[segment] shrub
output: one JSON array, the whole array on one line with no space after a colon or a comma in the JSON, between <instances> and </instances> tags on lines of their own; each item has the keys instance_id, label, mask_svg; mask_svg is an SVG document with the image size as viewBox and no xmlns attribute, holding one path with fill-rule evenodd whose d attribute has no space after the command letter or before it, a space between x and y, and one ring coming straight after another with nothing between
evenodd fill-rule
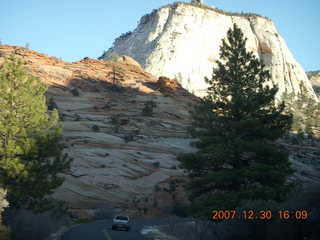
<instances>
[{"instance_id":1,"label":"shrub","mask_svg":"<svg viewBox=\"0 0 320 240\"><path fill-rule=\"evenodd\" d=\"M51 98L50 98L48 102L47 100L47 106L48 110L53 111L55 109L59 110L58 109L58 107L54 100Z\"/></svg>"},{"instance_id":2,"label":"shrub","mask_svg":"<svg viewBox=\"0 0 320 240\"><path fill-rule=\"evenodd\" d=\"M95 220L110 219L112 219L116 213L116 212L115 208L111 205L109 205L105 207L97 210L94 214L92 218Z\"/></svg>"},{"instance_id":3,"label":"shrub","mask_svg":"<svg viewBox=\"0 0 320 240\"><path fill-rule=\"evenodd\" d=\"M126 134L123 139L124 139L125 143L129 143L127 142L132 141L134 140L134 135L130 134Z\"/></svg>"},{"instance_id":4,"label":"shrub","mask_svg":"<svg viewBox=\"0 0 320 240\"><path fill-rule=\"evenodd\" d=\"M61 214L60 210L56 209L49 211L37 214L25 209L8 209L5 213L5 222L11 229L13 233L15 240L37 239L38 240L46 238L50 233L57 231L64 225L69 225L71 220L67 217L65 213Z\"/></svg>"},{"instance_id":5,"label":"shrub","mask_svg":"<svg viewBox=\"0 0 320 240\"><path fill-rule=\"evenodd\" d=\"M118 84L112 84L107 88L113 92L122 93L125 91L125 87L117 85Z\"/></svg>"},{"instance_id":6,"label":"shrub","mask_svg":"<svg viewBox=\"0 0 320 240\"><path fill-rule=\"evenodd\" d=\"M99 132L100 128L98 125L94 125L93 127L92 125L92 130L95 132Z\"/></svg>"},{"instance_id":7,"label":"shrub","mask_svg":"<svg viewBox=\"0 0 320 240\"><path fill-rule=\"evenodd\" d=\"M60 121L63 121L61 122L65 121L65 120L67 116L67 114L63 113L61 114L59 114L59 117Z\"/></svg>"},{"instance_id":8,"label":"shrub","mask_svg":"<svg viewBox=\"0 0 320 240\"><path fill-rule=\"evenodd\" d=\"M114 126L114 130L117 134L119 132L120 126L120 120L119 116L115 115L113 115L112 117L111 115L110 121L113 126Z\"/></svg>"},{"instance_id":9,"label":"shrub","mask_svg":"<svg viewBox=\"0 0 320 240\"><path fill-rule=\"evenodd\" d=\"M80 94L79 90L77 88L73 88L75 89L71 90L71 92L73 95L74 96L79 96Z\"/></svg>"},{"instance_id":10,"label":"shrub","mask_svg":"<svg viewBox=\"0 0 320 240\"><path fill-rule=\"evenodd\" d=\"M100 92L100 89L96 86L92 86L91 89L93 92L98 93Z\"/></svg>"},{"instance_id":11,"label":"shrub","mask_svg":"<svg viewBox=\"0 0 320 240\"><path fill-rule=\"evenodd\" d=\"M196 2L192 2L194 3L190 3L190 4L198 7L204 9L212 10L218 13L228 16L237 16L249 18L250 17L262 17L261 15L254 13L235 12L227 11L220 9L216 7L211 7L204 4L200 4ZM262 18L269 19L268 17L264 17Z\"/></svg>"},{"instance_id":12,"label":"shrub","mask_svg":"<svg viewBox=\"0 0 320 240\"><path fill-rule=\"evenodd\" d=\"M177 216L180 217L187 217L188 215L188 207L187 205L183 205L177 204L174 208L172 213Z\"/></svg>"},{"instance_id":13,"label":"shrub","mask_svg":"<svg viewBox=\"0 0 320 240\"><path fill-rule=\"evenodd\" d=\"M303 134L313 135L313 128L320 128L320 103L316 102L316 100L309 97L306 93L306 87L302 86L302 93L283 93L283 99L286 103L286 108L287 112L293 115L293 119L292 130L299 132Z\"/></svg>"},{"instance_id":14,"label":"shrub","mask_svg":"<svg viewBox=\"0 0 320 240\"><path fill-rule=\"evenodd\" d=\"M159 167L160 166L160 162L158 161L156 162L151 163L154 165L152 166Z\"/></svg>"},{"instance_id":15,"label":"shrub","mask_svg":"<svg viewBox=\"0 0 320 240\"><path fill-rule=\"evenodd\" d=\"M93 220L91 219L84 218L82 219L75 219L74 222L76 224L84 224L93 222Z\"/></svg>"},{"instance_id":16,"label":"shrub","mask_svg":"<svg viewBox=\"0 0 320 240\"><path fill-rule=\"evenodd\" d=\"M81 118L78 114L74 114L75 121L79 121Z\"/></svg>"},{"instance_id":17,"label":"shrub","mask_svg":"<svg viewBox=\"0 0 320 240\"><path fill-rule=\"evenodd\" d=\"M161 188L157 185L155 185L155 191L157 192L161 190Z\"/></svg>"},{"instance_id":18,"label":"shrub","mask_svg":"<svg viewBox=\"0 0 320 240\"><path fill-rule=\"evenodd\" d=\"M145 105L142 112L143 114L143 116L152 117L153 115L154 108L156 107L156 102L152 100L145 102Z\"/></svg>"},{"instance_id":19,"label":"shrub","mask_svg":"<svg viewBox=\"0 0 320 240\"><path fill-rule=\"evenodd\" d=\"M9 240L11 239L10 235L11 237L11 230L7 227L3 225L0 225L0 240Z\"/></svg>"}]
</instances>

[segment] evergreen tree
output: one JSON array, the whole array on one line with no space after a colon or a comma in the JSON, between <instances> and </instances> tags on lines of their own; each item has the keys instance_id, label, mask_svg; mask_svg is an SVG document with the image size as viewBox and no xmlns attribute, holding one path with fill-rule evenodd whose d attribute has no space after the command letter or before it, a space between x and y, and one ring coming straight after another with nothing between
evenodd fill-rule
<instances>
[{"instance_id":1,"label":"evergreen tree","mask_svg":"<svg viewBox=\"0 0 320 240\"><path fill-rule=\"evenodd\" d=\"M120 80L116 76L123 73L123 69L117 62L120 57L121 59L121 57L118 53L114 52L112 52L109 57L110 60L112 64L112 74L113 84L117 85L120 84Z\"/></svg>"},{"instance_id":2,"label":"evergreen tree","mask_svg":"<svg viewBox=\"0 0 320 240\"><path fill-rule=\"evenodd\" d=\"M7 199L12 207L26 207L38 211L45 210L55 204L49 196L53 190L62 184L63 179L57 175L69 166L70 160L66 155L62 155L63 144L61 144L62 130L62 126L58 121L58 113L55 108L50 115L47 112L46 100L44 94L47 90L46 86L24 69L20 60L16 60L16 56L12 55L5 59L4 63L0 65L0 173L0 187L7 189Z\"/></svg>"},{"instance_id":3,"label":"evergreen tree","mask_svg":"<svg viewBox=\"0 0 320 240\"><path fill-rule=\"evenodd\" d=\"M302 91L298 93L292 92L291 93L285 92L283 95L283 99L286 104L286 111L293 115L293 119L292 130L302 134L306 133L310 136L314 135L313 129L320 129L320 103L318 102L307 94L307 89L302 83L300 87Z\"/></svg>"},{"instance_id":4,"label":"evergreen tree","mask_svg":"<svg viewBox=\"0 0 320 240\"><path fill-rule=\"evenodd\" d=\"M275 105L275 96L278 91L277 87L270 87L267 83L270 79L270 73L264 69L264 64L245 48L246 41L240 28L235 25L227 32L227 38L223 40L220 49L220 59L217 68L213 69L212 80L205 78L209 86L207 95L192 113L194 120L190 131L192 136L198 140L192 143L197 148L197 152L184 155L177 157L181 162L182 167L188 170L191 180L188 186L192 193L191 198L190 213L196 216L209 216L212 210L225 209L232 210L241 205L242 202L248 200L265 199L283 200L290 186L285 183L287 176L292 173L288 159L288 154L271 143L279 138L291 127L292 117L284 114L284 103Z\"/></svg>"}]
</instances>

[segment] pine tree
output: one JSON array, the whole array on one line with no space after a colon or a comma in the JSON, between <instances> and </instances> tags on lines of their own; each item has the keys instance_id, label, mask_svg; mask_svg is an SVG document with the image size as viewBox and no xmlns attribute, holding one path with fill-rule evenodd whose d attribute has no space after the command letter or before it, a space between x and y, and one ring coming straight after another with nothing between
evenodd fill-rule
<instances>
[{"instance_id":1,"label":"pine tree","mask_svg":"<svg viewBox=\"0 0 320 240\"><path fill-rule=\"evenodd\" d=\"M293 115L293 119L292 130L302 134L302 135L307 134L310 136L314 135L314 129L320 129L320 103L318 102L307 94L307 89L305 85L301 84L300 87L302 91L298 93L292 92L291 93L285 92L283 95L283 99L286 104L286 109L289 113Z\"/></svg>"},{"instance_id":2,"label":"pine tree","mask_svg":"<svg viewBox=\"0 0 320 240\"><path fill-rule=\"evenodd\" d=\"M61 144L62 126L58 121L58 114L57 109L53 110L51 114L47 113L46 100L44 94L47 90L46 86L33 76L28 73L23 67L22 62L13 55L5 59L4 63L0 65L0 173L0 187L7 189L7 199L12 207L26 207L38 211L47 210L53 202L49 196L53 190L62 184L63 178L56 175L69 167L70 160L67 155L62 155L63 144Z\"/></svg>"},{"instance_id":3,"label":"pine tree","mask_svg":"<svg viewBox=\"0 0 320 240\"><path fill-rule=\"evenodd\" d=\"M116 76L123 73L123 69L117 62L120 57L121 59L121 57L118 53L114 52L112 52L109 57L110 60L112 64L112 75L113 83L114 85L118 85L120 84L120 80Z\"/></svg>"},{"instance_id":4,"label":"pine tree","mask_svg":"<svg viewBox=\"0 0 320 240\"><path fill-rule=\"evenodd\" d=\"M192 143L197 148L197 152L184 155L177 157L181 162L182 167L188 170L191 179L187 189L192 191L190 209L190 213L196 216L209 216L212 210L223 209L232 210L241 205L244 201L260 199L264 200L271 199L279 201L283 200L286 192L290 189L290 185L285 185L286 177L292 173L288 159L288 153L272 144L272 143L290 129L292 117L284 114L284 104L275 104L275 96L278 91L277 87L271 87L267 84L270 79L269 71L264 70L264 64L245 48L246 41L240 28L235 25L227 32L227 38L223 40L220 49L220 59L217 68L213 69L212 79L205 79L209 86L207 95L192 113L194 120L190 129L191 135L198 140Z\"/></svg>"}]
</instances>

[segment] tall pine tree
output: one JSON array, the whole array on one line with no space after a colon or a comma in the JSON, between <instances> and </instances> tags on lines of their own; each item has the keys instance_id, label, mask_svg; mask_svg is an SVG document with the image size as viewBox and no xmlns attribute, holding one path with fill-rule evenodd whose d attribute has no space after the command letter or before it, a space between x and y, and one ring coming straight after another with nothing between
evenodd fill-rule
<instances>
[{"instance_id":1,"label":"tall pine tree","mask_svg":"<svg viewBox=\"0 0 320 240\"><path fill-rule=\"evenodd\" d=\"M61 144L62 126L58 121L58 113L56 109L50 114L47 113L46 101L44 94L47 90L46 86L25 70L21 62L13 54L10 57L6 58L4 63L0 65L0 172L0 187L7 190L7 199L12 207L26 207L38 211L42 211L50 208L53 203L52 199L49 197L53 190L62 184L63 179L57 175L69 166L70 160L67 155L62 155L63 144Z\"/></svg>"},{"instance_id":2,"label":"tall pine tree","mask_svg":"<svg viewBox=\"0 0 320 240\"><path fill-rule=\"evenodd\" d=\"M248 52L245 47L246 41L240 28L235 25L227 32L227 38L223 40L220 49L220 60L217 67L213 71L212 79L205 79L209 86L207 95L192 113L194 120L191 129L191 135L198 140L192 143L197 148L197 152L184 155L177 157L181 162L182 167L188 170L191 180L188 186L192 193L191 197L190 214L197 216L209 216L211 211L215 209L224 209L233 210L246 200L266 199L283 200L290 186L286 184L286 177L292 173L286 152L271 143L281 137L290 127L292 123L292 117L284 114L284 104L275 104L275 96L278 91L277 87L270 87L268 83L270 79L269 71L264 70L264 64L254 56L252 52Z\"/></svg>"}]
</instances>

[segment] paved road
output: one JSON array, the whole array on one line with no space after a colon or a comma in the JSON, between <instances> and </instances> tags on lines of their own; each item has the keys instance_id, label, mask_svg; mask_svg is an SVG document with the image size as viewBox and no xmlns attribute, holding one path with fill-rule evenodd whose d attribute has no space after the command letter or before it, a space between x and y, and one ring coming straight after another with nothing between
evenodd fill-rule
<instances>
[{"instance_id":1,"label":"paved road","mask_svg":"<svg viewBox=\"0 0 320 240\"><path fill-rule=\"evenodd\" d=\"M144 237L140 234L140 230L145 226L149 225L160 225L168 223L170 221L167 219L133 219L132 222L131 229L129 232L118 230L111 230L111 225L112 221L108 220L98 221L86 224L81 225L77 227L73 228L63 235L62 240L151 240L148 238ZM190 219L178 219L177 221L181 222L190 221Z\"/></svg>"}]
</instances>

